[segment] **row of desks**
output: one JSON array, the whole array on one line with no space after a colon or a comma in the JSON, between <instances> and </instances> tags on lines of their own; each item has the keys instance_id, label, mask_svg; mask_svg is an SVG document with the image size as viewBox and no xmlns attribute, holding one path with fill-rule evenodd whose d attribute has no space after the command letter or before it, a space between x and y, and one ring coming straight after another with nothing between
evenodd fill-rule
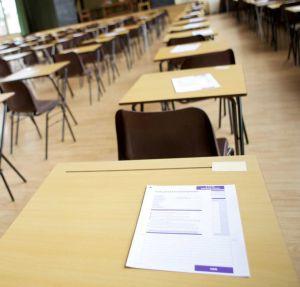
<instances>
[{"instance_id":1,"label":"row of desks","mask_svg":"<svg viewBox=\"0 0 300 287\"><path fill-rule=\"evenodd\" d=\"M234 65L232 66L214 67L188 70L164 72L165 73L154 73L141 76L138 80L119 102L120 105L132 105L141 104L142 110L144 104L151 103L166 103L181 100L195 100L199 99L226 98L230 99L235 117L234 123L235 143L235 147L237 154L244 154L244 140L243 136L244 128L241 97L247 96L247 92L243 70L240 65ZM220 39L212 40L199 42L198 48L192 51L188 51L177 53L173 52L174 46L168 46L160 48L154 58L155 62L159 63L160 71L162 71L162 63L200 55L227 50L231 47L224 41ZM220 84L220 88L209 89L195 92L181 93L176 93L172 83L172 78L187 76L191 76L205 73L210 73ZM186 28L186 20L181 20L184 24L180 26L177 20L176 25L169 28L169 33L165 36L164 40L185 37L186 33L192 36L193 28ZM200 24L204 23L208 23L201 13L199 14ZM173 32L173 28L179 28L179 32ZM212 36L216 33L213 30ZM231 79L235 79L234 83ZM182 14L179 16L182 18Z\"/></svg>"},{"instance_id":2,"label":"row of desks","mask_svg":"<svg viewBox=\"0 0 300 287\"><path fill-rule=\"evenodd\" d=\"M57 165L0 241L0 287L23 287L41 286L45 287L64 286L84 287L101 286L162 286L166 287L199 286L279 286L300 286L290 259L256 158L252 156L227 157L126 161L113 162L67 163ZM233 277L144 270L125 268L125 264L138 217L145 189L148 184L169 185L210 184L214 185L235 184L238 196L251 274L251 278L237 278ZM214 172L211 165L216 161L246 161L247 172ZM227 67L240 78L239 66ZM151 75L168 78L172 72ZM160 89L170 89L162 79ZM227 70L214 68L217 76ZM156 83L151 89L160 86Z\"/></svg>"}]
</instances>

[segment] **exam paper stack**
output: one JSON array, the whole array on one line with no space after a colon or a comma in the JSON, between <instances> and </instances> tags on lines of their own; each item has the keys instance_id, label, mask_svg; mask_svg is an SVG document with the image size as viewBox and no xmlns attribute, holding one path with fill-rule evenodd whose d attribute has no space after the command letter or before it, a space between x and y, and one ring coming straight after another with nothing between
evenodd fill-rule
<instances>
[{"instance_id":1,"label":"exam paper stack","mask_svg":"<svg viewBox=\"0 0 300 287\"><path fill-rule=\"evenodd\" d=\"M190 44L176 45L171 51L171 53L180 53L193 51L197 50L200 46L200 43L194 43Z\"/></svg>"},{"instance_id":2,"label":"exam paper stack","mask_svg":"<svg viewBox=\"0 0 300 287\"><path fill-rule=\"evenodd\" d=\"M219 88L221 86L220 85L214 77L209 73L199 75L191 76L180 77L171 79L176 93L181 93L199 91L205 89Z\"/></svg>"},{"instance_id":3,"label":"exam paper stack","mask_svg":"<svg viewBox=\"0 0 300 287\"><path fill-rule=\"evenodd\" d=\"M191 24L184 25L184 29L193 29L201 27L201 24L199 23L189 23Z\"/></svg>"},{"instance_id":4,"label":"exam paper stack","mask_svg":"<svg viewBox=\"0 0 300 287\"><path fill-rule=\"evenodd\" d=\"M214 35L214 31L210 28L206 28L208 29L204 29L192 31L192 35L195 36L196 36L200 35L205 37Z\"/></svg>"}]
</instances>

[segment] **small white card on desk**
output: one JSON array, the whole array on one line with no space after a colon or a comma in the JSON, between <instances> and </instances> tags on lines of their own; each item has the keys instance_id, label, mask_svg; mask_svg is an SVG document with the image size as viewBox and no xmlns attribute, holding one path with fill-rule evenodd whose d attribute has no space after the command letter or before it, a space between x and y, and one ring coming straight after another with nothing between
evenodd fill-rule
<instances>
[{"instance_id":1,"label":"small white card on desk","mask_svg":"<svg viewBox=\"0 0 300 287\"><path fill-rule=\"evenodd\" d=\"M192 31L192 35L195 36L201 35L202 36L209 36L214 35L214 31L210 28L206 28L208 29L204 29Z\"/></svg>"},{"instance_id":2,"label":"small white card on desk","mask_svg":"<svg viewBox=\"0 0 300 287\"><path fill-rule=\"evenodd\" d=\"M199 23L189 23L191 24L184 25L184 29L192 29L201 27L201 24Z\"/></svg>"},{"instance_id":3,"label":"small white card on desk","mask_svg":"<svg viewBox=\"0 0 300 287\"><path fill-rule=\"evenodd\" d=\"M227 162L213 162L212 165L212 171L217 172L236 172L240 171L243 172L247 171L247 166L245 161L229 161Z\"/></svg>"},{"instance_id":4,"label":"small white card on desk","mask_svg":"<svg viewBox=\"0 0 300 287\"><path fill-rule=\"evenodd\" d=\"M193 51L197 50L200 46L202 44L198 43L194 43L190 44L176 45L171 51L171 53L181 53L186 52Z\"/></svg>"},{"instance_id":5,"label":"small white card on desk","mask_svg":"<svg viewBox=\"0 0 300 287\"><path fill-rule=\"evenodd\" d=\"M172 82L176 93L181 93L199 91L204 89L219 88L220 86L219 84L213 76L209 73L193 76L188 76L176 78L172 78Z\"/></svg>"},{"instance_id":6,"label":"small white card on desk","mask_svg":"<svg viewBox=\"0 0 300 287\"><path fill-rule=\"evenodd\" d=\"M201 22L205 20L203 17L196 17L198 18L193 18L189 20L189 23L194 23Z\"/></svg>"}]
</instances>

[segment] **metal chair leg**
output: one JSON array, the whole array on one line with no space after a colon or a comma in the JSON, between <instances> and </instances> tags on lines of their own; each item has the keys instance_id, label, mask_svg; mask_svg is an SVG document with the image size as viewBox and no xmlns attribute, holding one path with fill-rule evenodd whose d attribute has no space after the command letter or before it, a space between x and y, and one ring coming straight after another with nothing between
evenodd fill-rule
<instances>
[{"instance_id":1,"label":"metal chair leg","mask_svg":"<svg viewBox=\"0 0 300 287\"><path fill-rule=\"evenodd\" d=\"M17 116L16 128L15 141L15 145L18 145L19 129L20 121L20 116L18 113Z\"/></svg>"},{"instance_id":2,"label":"metal chair leg","mask_svg":"<svg viewBox=\"0 0 300 287\"><path fill-rule=\"evenodd\" d=\"M38 126L33 116L30 116L30 118L34 125L36 129L40 139L42 139L42 136Z\"/></svg>"},{"instance_id":3,"label":"metal chair leg","mask_svg":"<svg viewBox=\"0 0 300 287\"><path fill-rule=\"evenodd\" d=\"M10 140L10 154L13 154L13 145L14 129L14 114L15 113L11 112L11 133L10 137L11 135Z\"/></svg>"},{"instance_id":4,"label":"metal chair leg","mask_svg":"<svg viewBox=\"0 0 300 287\"><path fill-rule=\"evenodd\" d=\"M14 170L17 175L21 178L24 183L28 182L27 181L24 176L20 173L14 165L8 160L6 156L2 154L2 157L5 162Z\"/></svg>"},{"instance_id":5,"label":"metal chair leg","mask_svg":"<svg viewBox=\"0 0 300 287\"><path fill-rule=\"evenodd\" d=\"M222 101L220 97L219 102L219 128L221 128L222 114Z\"/></svg>"},{"instance_id":6,"label":"metal chair leg","mask_svg":"<svg viewBox=\"0 0 300 287\"><path fill-rule=\"evenodd\" d=\"M92 104L92 92L91 79L91 75L88 75L87 78L89 89L89 100L91 106Z\"/></svg>"},{"instance_id":7,"label":"metal chair leg","mask_svg":"<svg viewBox=\"0 0 300 287\"><path fill-rule=\"evenodd\" d=\"M45 160L49 159L48 158L48 144L49 128L49 113L46 113L46 119L45 134Z\"/></svg>"},{"instance_id":8,"label":"metal chair leg","mask_svg":"<svg viewBox=\"0 0 300 287\"><path fill-rule=\"evenodd\" d=\"M2 170L0 170L0 176L1 176L7 190L7 192L8 192L11 199L11 201L13 201L14 203L15 200L13 195L7 182L5 178Z\"/></svg>"}]
</instances>

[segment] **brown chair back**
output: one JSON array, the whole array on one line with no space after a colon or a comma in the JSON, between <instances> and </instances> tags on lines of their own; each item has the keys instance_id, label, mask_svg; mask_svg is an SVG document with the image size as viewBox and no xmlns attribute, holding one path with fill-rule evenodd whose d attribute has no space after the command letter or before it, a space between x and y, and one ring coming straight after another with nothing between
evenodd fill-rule
<instances>
[{"instance_id":1,"label":"brown chair back","mask_svg":"<svg viewBox=\"0 0 300 287\"><path fill-rule=\"evenodd\" d=\"M0 78L6 77L7 76L11 74L12 73L11 68L8 62L4 60L1 57L0 59Z\"/></svg>"},{"instance_id":2,"label":"brown chair back","mask_svg":"<svg viewBox=\"0 0 300 287\"><path fill-rule=\"evenodd\" d=\"M84 75L84 66L82 62L77 54L73 52L69 52L71 53L61 54L57 54L53 56L54 60L54 62L58 62L69 61L70 63L68 66L68 75L69 77L80 76Z\"/></svg>"},{"instance_id":3,"label":"brown chair back","mask_svg":"<svg viewBox=\"0 0 300 287\"><path fill-rule=\"evenodd\" d=\"M35 52L36 51L30 50L27 51L32 53L30 53L30 54L25 57L24 58L23 60L25 65L28 66L36 65L39 64L39 59Z\"/></svg>"},{"instance_id":4,"label":"brown chair back","mask_svg":"<svg viewBox=\"0 0 300 287\"><path fill-rule=\"evenodd\" d=\"M198 36L193 36L181 38L175 38L171 39L167 42L167 46L172 46L176 45L192 43L196 42L205 41L205 38L201 35L196 35Z\"/></svg>"},{"instance_id":5,"label":"brown chair back","mask_svg":"<svg viewBox=\"0 0 300 287\"><path fill-rule=\"evenodd\" d=\"M35 103L35 99L26 85L21 81L16 81L18 82L2 83L1 86L3 92L13 92L15 95L7 100L7 104L10 111L14 112L23 113L35 113L37 110Z\"/></svg>"},{"instance_id":6,"label":"brown chair back","mask_svg":"<svg viewBox=\"0 0 300 287\"><path fill-rule=\"evenodd\" d=\"M235 64L235 59L233 51L230 49L224 51L205 54L193 57L190 57L183 61L182 66L181 64L181 69L188 69L206 67L215 66L226 65L230 65Z\"/></svg>"},{"instance_id":7,"label":"brown chair back","mask_svg":"<svg viewBox=\"0 0 300 287\"><path fill-rule=\"evenodd\" d=\"M164 112L154 112L148 113L119 110L116 114L116 127L117 135L119 160L153 159L166 158L194 157L209 156L218 156L219 152L212 125L206 113L200 109L194 108L187 108L179 110Z\"/></svg>"}]
</instances>

